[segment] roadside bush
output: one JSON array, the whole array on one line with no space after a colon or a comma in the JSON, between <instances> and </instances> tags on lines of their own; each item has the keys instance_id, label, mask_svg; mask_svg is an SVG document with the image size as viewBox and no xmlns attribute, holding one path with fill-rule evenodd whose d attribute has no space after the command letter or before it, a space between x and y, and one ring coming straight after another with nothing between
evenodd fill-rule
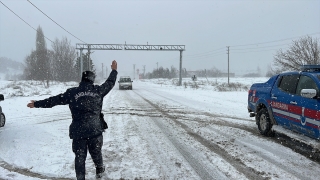
<instances>
[{"instance_id":1,"label":"roadside bush","mask_svg":"<svg viewBox=\"0 0 320 180\"><path fill-rule=\"evenodd\" d=\"M172 84L173 85L178 86L179 84L179 80L177 79L173 79L171 80Z\"/></svg>"},{"instance_id":2,"label":"roadside bush","mask_svg":"<svg viewBox=\"0 0 320 180\"><path fill-rule=\"evenodd\" d=\"M16 91L12 93L8 94L12 97L24 96L24 95L23 91L19 90L17 91Z\"/></svg>"},{"instance_id":3,"label":"roadside bush","mask_svg":"<svg viewBox=\"0 0 320 180\"><path fill-rule=\"evenodd\" d=\"M248 91L250 87L248 85L244 85L240 83L224 83L216 85L216 89L219 91Z\"/></svg>"},{"instance_id":4,"label":"roadside bush","mask_svg":"<svg viewBox=\"0 0 320 180\"><path fill-rule=\"evenodd\" d=\"M183 83L185 88L187 88L188 85L187 82L185 82Z\"/></svg>"},{"instance_id":5,"label":"roadside bush","mask_svg":"<svg viewBox=\"0 0 320 180\"><path fill-rule=\"evenodd\" d=\"M191 87L194 89L198 89L199 87L198 83L196 82L192 83L191 82Z\"/></svg>"}]
</instances>

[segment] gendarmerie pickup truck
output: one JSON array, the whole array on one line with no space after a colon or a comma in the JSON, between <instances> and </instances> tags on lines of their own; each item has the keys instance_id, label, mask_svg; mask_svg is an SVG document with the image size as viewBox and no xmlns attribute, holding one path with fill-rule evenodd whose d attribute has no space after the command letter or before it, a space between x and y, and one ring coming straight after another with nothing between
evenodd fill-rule
<instances>
[{"instance_id":1,"label":"gendarmerie pickup truck","mask_svg":"<svg viewBox=\"0 0 320 180\"><path fill-rule=\"evenodd\" d=\"M316 139L320 138L319 130L320 124L320 96L319 92L320 84L320 65L305 65L301 67L301 71L281 73L272 77L265 83L256 83L252 85L248 93L248 112L250 113L250 117L255 117L256 123L260 132L262 135L271 136L274 134L272 127L276 125L280 126Z\"/></svg>"}]
</instances>

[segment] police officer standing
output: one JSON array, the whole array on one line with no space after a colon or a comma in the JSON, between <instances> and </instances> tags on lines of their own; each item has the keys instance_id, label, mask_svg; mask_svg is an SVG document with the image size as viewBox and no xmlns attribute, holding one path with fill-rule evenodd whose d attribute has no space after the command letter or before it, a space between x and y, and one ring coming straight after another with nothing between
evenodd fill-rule
<instances>
[{"instance_id":1,"label":"police officer standing","mask_svg":"<svg viewBox=\"0 0 320 180\"><path fill-rule=\"evenodd\" d=\"M72 122L69 128L69 136L72 140L72 149L75 154L75 169L77 180L85 180L85 163L88 150L96 167L96 177L100 178L104 175L105 167L104 165L101 151L103 143L103 138L102 133L104 130L100 119L100 115L102 108L103 99L110 91L114 87L117 77L117 63L114 59L111 66L112 70L107 80L102 85L94 85L95 75L92 71L85 71L82 73L82 77L78 87L74 87L66 90L64 93L42 100L36 101L33 100L26 106L32 108L50 108L59 105L64 105L68 104L72 115Z\"/></svg>"}]
</instances>

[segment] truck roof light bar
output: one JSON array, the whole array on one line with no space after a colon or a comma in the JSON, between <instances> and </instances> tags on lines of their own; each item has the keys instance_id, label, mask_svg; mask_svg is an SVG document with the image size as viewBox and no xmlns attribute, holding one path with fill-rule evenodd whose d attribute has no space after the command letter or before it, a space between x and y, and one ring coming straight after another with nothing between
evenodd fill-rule
<instances>
[{"instance_id":1,"label":"truck roof light bar","mask_svg":"<svg viewBox=\"0 0 320 180\"><path fill-rule=\"evenodd\" d=\"M302 65L300 68L301 71L308 71L309 72L320 71L320 65Z\"/></svg>"}]
</instances>

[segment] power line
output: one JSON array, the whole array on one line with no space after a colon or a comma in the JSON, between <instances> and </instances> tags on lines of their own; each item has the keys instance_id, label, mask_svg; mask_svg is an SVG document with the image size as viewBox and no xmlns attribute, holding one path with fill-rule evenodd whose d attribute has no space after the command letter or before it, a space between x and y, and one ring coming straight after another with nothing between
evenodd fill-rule
<instances>
[{"instance_id":1,"label":"power line","mask_svg":"<svg viewBox=\"0 0 320 180\"><path fill-rule=\"evenodd\" d=\"M207 57L218 54L222 52L224 52L224 49L223 51L219 51L214 53L206 54L192 55L186 55L187 58L196 58L198 57L209 56Z\"/></svg>"},{"instance_id":2,"label":"power line","mask_svg":"<svg viewBox=\"0 0 320 180\"><path fill-rule=\"evenodd\" d=\"M214 57L216 56L225 54L225 51L222 51L218 52L209 54L199 55L195 57L190 57L190 55L183 58L185 61L189 61L203 59L210 57ZM166 62L178 59L179 57L180 56L176 56L171 58L170 58L167 60L162 61L162 62Z\"/></svg>"},{"instance_id":3,"label":"power line","mask_svg":"<svg viewBox=\"0 0 320 180\"><path fill-rule=\"evenodd\" d=\"M52 21L57 25L67 32L75 38L84 43L87 44L87 43L83 41L68 31L56 22L41 10L36 6L32 3L29 1L31 0L26 0L31 4L37 9Z\"/></svg>"},{"instance_id":4,"label":"power line","mask_svg":"<svg viewBox=\"0 0 320 180\"><path fill-rule=\"evenodd\" d=\"M36 29L33 27L18 15L12 10L1 1L0 2L8 9L20 19L24 22L30 27L36 31L37 32L38 32L37 29ZM44 35L45 38L53 43L54 43L54 42L45 36Z\"/></svg>"},{"instance_id":5,"label":"power line","mask_svg":"<svg viewBox=\"0 0 320 180\"><path fill-rule=\"evenodd\" d=\"M210 57L212 57L225 54L224 51L218 51L225 48L220 48L211 51L200 53L189 55L185 55L184 59L185 61L189 61L203 59ZM233 53L237 54L242 53L250 53L268 51L275 51L280 49L264 49L262 48L267 48L279 46L290 45L290 43L285 43L287 44L279 44L275 45L258 47L244 48L232 49ZM295 39L293 38L286 38L288 39L284 39L267 42L262 43L250 44L251 45L256 45L269 43L274 42L284 41L290 39ZM166 62L174 60L178 58L179 57L173 57L169 59L162 62ZM245 50L250 50L248 49L253 49L253 51L242 51ZM314 33L308 35L320 34L320 31L319 33ZM240 46L250 46L248 45L237 45ZM228 46L231 47L237 47L235 46ZM258 49L262 49L263 50L258 50ZM301 37L303 36L298 36ZM234 50L236 51L233 51ZM217 52L214 52L215 51ZM211 52L213 53L210 53Z\"/></svg>"},{"instance_id":6,"label":"power line","mask_svg":"<svg viewBox=\"0 0 320 180\"><path fill-rule=\"evenodd\" d=\"M270 46L255 47L249 48L241 48L237 49L236 47L236 49L232 49L233 51L236 50L240 50L255 49L259 49L272 47L279 46L290 45L290 43L286 43L288 44L281 44Z\"/></svg>"},{"instance_id":7,"label":"power line","mask_svg":"<svg viewBox=\"0 0 320 180\"><path fill-rule=\"evenodd\" d=\"M220 52L220 53L208 56L196 57L197 58L193 57L194 58L187 57L183 59L186 61L190 61L194 60L205 59L211 57L215 57L221 55L225 55L225 52Z\"/></svg>"},{"instance_id":8,"label":"power line","mask_svg":"<svg viewBox=\"0 0 320 180\"><path fill-rule=\"evenodd\" d=\"M299 38L303 37L304 36L299 36L297 37L289 38L278 40L266 42L251 44L237 45L230 46L232 47L247 46L255 45L264 44L270 43L283 41L288 40ZM316 33L307 34L307 35L311 35L320 34L320 32L316 32Z\"/></svg>"},{"instance_id":9,"label":"power line","mask_svg":"<svg viewBox=\"0 0 320 180\"><path fill-rule=\"evenodd\" d=\"M221 50L225 48L225 47L217 49L210 51L201 53L189 55L185 55L188 56L195 56L209 53L210 55L212 51L213 52Z\"/></svg>"},{"instance_id":10,"label":"power line","mask_svg":"<svg viewBox=\"0 0 320 180\"><path fill-rule=\"evenodd\" d=\"M201 53L189 55L185 55L185 56L190 57L190 56L195 57L200 57L205 56L210 57L210 55L217 55L215 54L218 53L219 56L221 51L218 50L224 49L225 47L217 49L210 51ZM297 36L299 37L289 38L278 40L266 42L251 44L247 44L241 45L229 46L232 47L248 46L264 44L270 43L283 41L288 40L289 40L301 37L303 36ZM288 44L281 44L269 46L258 47L244 48L236 49L232 49L233 51L236 50L236 51L239 50L256 49L259 49L273 47L277 46L290 45L290 43L286 43ZM320 32L317 32L315 33L308 34L311 35L320 34ZM258 51L246 51L249 52L260 52ZM270 49L266 50L264 51L270 51ZM214 51L218 51L219 52L216 52ZM216 53L210 53L213 52L214 52ZM262 49L261 51L263 51Z\"/></svg>"},{"instance_id":11,"label":"power line","mask_svg":"<svg viewBox=\"0 0 320 180\"><path fill-rule=\"evenodd\" d=\"M185 55L186 60L187 59L189 58L193 59L197 58L202 59L207 57L211 57L219 55L221 55L221 52L223 52L218 50L220 50L225 48L226 47L222 48L221 48L206 52L189 55ZM236 52L233 53L243 53L258 52L275 50L277 49L270 49L255 51L249 51L241 52L241 50L257 49L260 49L273 47L286 45L290 45L290 43L286 43L288 44L281 44L269 46L255 47L248 48L244 48L232 49L233 52L235 50ZM231 47L248 46L264 44L270 43L277 42L294 39L298 37L293 37L295 38L289 38L278 40L266 42L251 44L242 45L230 46ZM309 34L310 35L320 34L320 32L315 33ZM298 36L301 37L303 36ZM240 52L237 51L239 51L240 49ZM214 52L217 51L219 52ZM174 59L176 59L175 57Z\"/></svg>"},{"instance_id":12,"label":"power line","mask_svg":"<svg viewBox=\"0 0 320 180\"><path fill-rule=\"evenodd\" d=\"M192 57L188 56L184 57L184 59L196 59L206 57L212 57L222 54L224 54L224 51L222 51L215 53L211 54L207 54L195 56Z\"/></svg>"},{"instance_id":13,"label":"power line","mask_svg":"<svg viewBox=\"0 0 320 180\"><path fill-rule=\"evenodd\" d=\"M185 59L189 59L189 61L195 59L203 59L207 57L214 57L214 56L223 54L225 53L221 53L225 51L220 51L226 47L224 47L222 48L216 49L214 50L201 53L193 54L189 55L185 55L184 58ZM180 57L173 57L169 59L162 62L164 62L171 61L176 59ZM214 52L217 51L219 52Z\"/></svg>"},{"instance_id":14,"label":"power line","mask_svg":"<svg viewBox=\"0 0 320 180\"><path fill-rule=\"evenodd\" d=\"M240 52L242 51L238 52L233 52L234 54L243 53L249 53L258 52L271 51L275 51L280 49L266 49L264 50L252 51L248 51Z\"/></svg>"}]
</instances>

